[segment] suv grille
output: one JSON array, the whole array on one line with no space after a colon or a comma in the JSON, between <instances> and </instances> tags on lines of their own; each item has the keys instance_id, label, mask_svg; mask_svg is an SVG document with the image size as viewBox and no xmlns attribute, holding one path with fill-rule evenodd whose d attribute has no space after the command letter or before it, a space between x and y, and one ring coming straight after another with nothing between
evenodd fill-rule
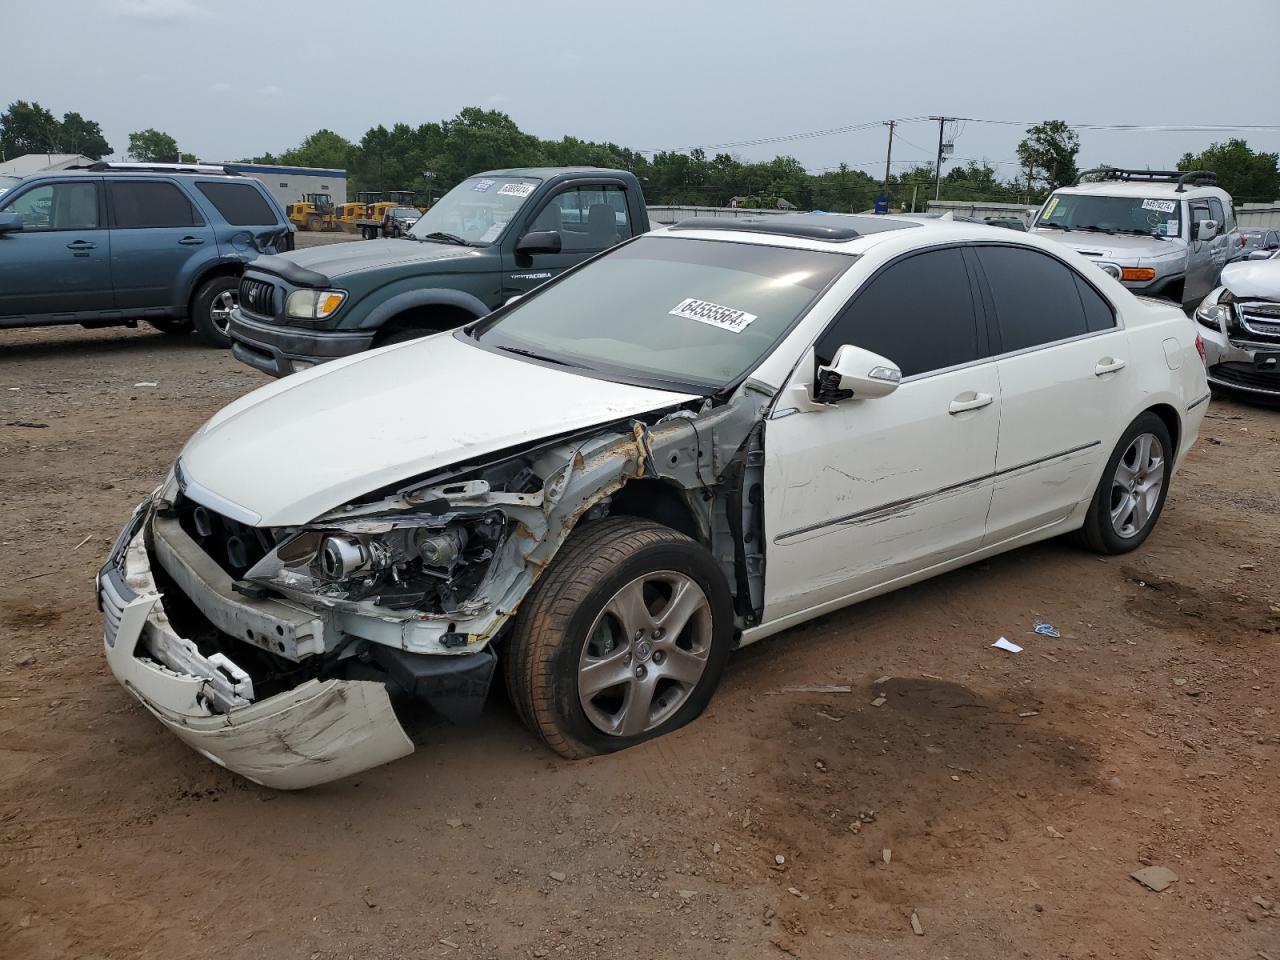
<instances>
[{"instance_id":1,"label":"suv grille","mask_svg":"<svg viewBox=\"0 0 1280 960\"><path fill-rule=\"evenodd\" d=\"M206 554L232 577L238 579L263 558L277 544L276 530L248 526L196 503L180 494L174 504L179 524L185 532L195 540Z\"/></svg>"},{"instance_id":2,"label":"suv grille","mask_svg":"<svg viewBox=\"0 0 1280 960\"><path fill-rule=\"evenodd\" d=\"M1239 305L1238 314L1242 328L1248 335L1247 340L1280 343L1280 303L1268 302L1244 302Z\"/></svg>"},{"instance_id":3,"label":"suv grille","mask_svg":"<svg viewBox=\"0 0 1280 960\"><path fill-rule=\"evenodd\" d=\"M274 316L274 286L268 282L246 278L241 280L239 295L240 306L250 312L261 316L270 317Z\"/></svg>"}]
</instances>

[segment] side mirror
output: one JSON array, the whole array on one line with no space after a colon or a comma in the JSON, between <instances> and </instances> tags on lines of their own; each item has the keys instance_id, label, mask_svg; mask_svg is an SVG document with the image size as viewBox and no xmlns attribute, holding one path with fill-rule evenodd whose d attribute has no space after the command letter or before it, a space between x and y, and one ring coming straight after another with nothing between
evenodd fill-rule
<instances>
[{"instance_id":1,"label":"side mirror","mask_svg":"<svg viewBox=\"0 0 1280 960\"><path fill-rule=\"evenodd\" d=\"M850 345L839 346L831 366L819 367L814 392L815 402L832 403L846 399L871 399L886 396L898 388L902 377L900 369L889 360L868 350Z\"/></svg>"},{"instance_id":2,"label":"side mirror","mask_svg":"<svg viewBox=\"0 0 1280 960\"><path fill-rule=\"evenodd\" d=\"M1254 261L1268 260L1272 258L1276 252L1275 250L1255 250L1250 253L1246 259Z\"/></svg>"},{"instance_id":3,"label":"side mirror","mask_svg":"<svg viewBox=\"0 0 1280 960\"><path fill-rule=\"evenodd\" d=\"M21 215L17 213L0 213L0 233L6 233L20 231L24 230L24 223Z\"/></svg>"},{"instance_id":4,"label":"side mirror","mask_svg":"<svg viewBox=\"0 0 1280 960\"><path fill-rule=\"evenodd\" d=\"M518 240L514 253L528 255L543 253L560 253L562 249L562 238L558 231L550 230L529 231Z\"/></svg>"},{"instance_id":5,"label":"side mirror","mask_svg":"<svg viewBox=\"0 0 1280 960\"><path fill-rule=\"evenodd\" d=\"M1212 239L1218 235L1219 225L1217 221L1212 219L1205 219L1197 222L1196 237L1197 240L1208 240Z\"/></svg>"}]
</instances>

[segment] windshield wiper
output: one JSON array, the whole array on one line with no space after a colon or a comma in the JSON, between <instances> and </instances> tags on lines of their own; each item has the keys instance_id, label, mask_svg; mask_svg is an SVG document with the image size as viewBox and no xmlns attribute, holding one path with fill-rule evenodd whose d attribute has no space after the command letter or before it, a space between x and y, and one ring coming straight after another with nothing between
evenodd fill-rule
<instances>
[{"instance_id":1,"label":"windshield wiper","mask_svg":"<svg viewBox=\"0 0 1280 960\"><path fill-rule=\"evenodd\" d=\"M1071 227L1060 224L1048 222L1047 221L1035 224L1036 228L1045 228L1063 230L1061 231L1069 232L1073 229Z\"/></svg>"},{"instance_id":2,"label":"windshield wiper","mask_svg":"<svg viewBox=\"0 0 1280 960\"><path fill-rule=\"evenodd\" d=\"M581 367L582 365L559 358L552 357L544 355L530 349L511 346L496 346L499 350L510 353L558 365L573 367Z\"/></svg>"},{"instance_id":3,"label":"windshield wiper","mask_svg":"<svg viewBox=\"0 0 1280 960\"><path fill-rule=\"evenodd\" d=\"M438 240L459 245L470 246L473 244L463 238L451 233L437 231L421 235L416 235L421 241L434 240Z\"/></svg>"},{"instance_id":4,"label":"windshield wiper","mask_svg":"<svg viewBox=\"0 0 1280 960\"><path fill-rule=\"evenodd\" d=\"M1122 228L1116 232L1144 236L1148 236L1167 241L1168 237L1157 232L1143 230L1139 228Z\"/></svg>"}]
</instances>

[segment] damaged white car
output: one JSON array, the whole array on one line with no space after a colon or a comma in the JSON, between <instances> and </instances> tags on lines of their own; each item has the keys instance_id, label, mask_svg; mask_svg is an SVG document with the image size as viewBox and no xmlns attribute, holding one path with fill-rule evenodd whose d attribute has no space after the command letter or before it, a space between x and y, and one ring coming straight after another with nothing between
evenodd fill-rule
<instances>
[{"instance_id":1,"label":"damaged white car","mask_svg":"<svg viewBox=\"0 0 1280 960\"><path fill-rule=\"evenodd\" d=\"M1208 395L1195 327L1175 306L1140 300L1072 251L1037 238L971 224L818 215L749 220L695 220L633 239L464 329L361 354L271 384L221 410L189 441L169 476L126 525L99 576L107 658L116 677L165 725L202 754L262 784L291 789L336 779L412 752L394 707L410 697L463 724L480 711L500 656L511 697L525 723L562 756L579 757L627 746L686 724L706 707L732 649L837 608L1022 544L1073 531L1097 551L1120 552L1137 547L1156 524L1176 465L1195 439Z\"/></svg>"},{"instance_id":2,"label":"damaged white car","mask_svg":"<svg viewBox=\"0 0 1280 960\"><path fill-rule=\"evenodd\" d=\"M1196 321L1207 330L1204 335L1209 381L1216 386L1260 397L1280 398L1280 258L1243 260L1229 265L1222 270L1221 286L1211 292L1195 312Z\"/></svg>"}]
</instances>

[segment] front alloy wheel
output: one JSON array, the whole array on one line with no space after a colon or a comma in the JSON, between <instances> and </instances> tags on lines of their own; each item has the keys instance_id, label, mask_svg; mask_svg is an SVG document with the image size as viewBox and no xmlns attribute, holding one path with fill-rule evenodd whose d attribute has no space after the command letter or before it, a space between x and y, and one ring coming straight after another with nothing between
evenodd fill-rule
<instances>
[{"instance_id":1,"label":"front alloy wheel","mask_svg":"<svg viewBox=\"0 0 1280 960\"><path fill-rule=\"evenodd\" d=\"M729 655L733 629L732 597L718 563L701 544L666 526L627 516L589 522L573 533L523 601L503 659L509 697L525 724L563 757L577 758L618 750L674 730L698 716L710 700Z\"/></svg>"}]
</instances>

